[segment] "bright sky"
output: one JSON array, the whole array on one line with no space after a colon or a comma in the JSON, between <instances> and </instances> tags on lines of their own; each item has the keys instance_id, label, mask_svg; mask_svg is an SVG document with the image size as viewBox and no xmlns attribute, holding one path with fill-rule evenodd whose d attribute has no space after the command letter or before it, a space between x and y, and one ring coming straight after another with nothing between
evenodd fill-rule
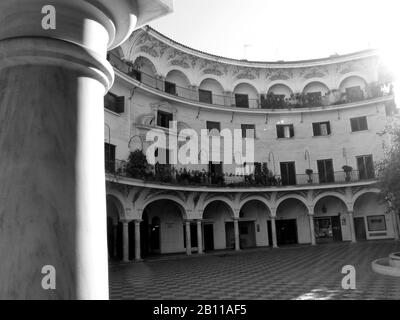
<instances>
[{"instance_id":1,"label":"bright sky","mask_svg":"<svg viewBox=\"0 0 400 320\"><path fill-rule=\"evenodd\" d=\"M392 52L395 45L391 39L400 43L400 0L237 0L174 0L174 13L162 18L151 24L153 28L173 39L188 46L218 55L235 58L261 61L296 60L326 57L335 53L342 54L362 50L371 47L385 47L387 52Z\"/></svg>"}]
</instances>

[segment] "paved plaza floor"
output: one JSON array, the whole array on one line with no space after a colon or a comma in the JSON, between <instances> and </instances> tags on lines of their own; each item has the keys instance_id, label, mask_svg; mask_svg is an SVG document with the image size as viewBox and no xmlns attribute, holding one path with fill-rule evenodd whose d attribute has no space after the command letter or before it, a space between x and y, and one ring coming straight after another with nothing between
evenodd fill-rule
<instances>
[{"instance_id":1,"label":"paved plaza floor","mask_svg":"<svg viewBox=\"0 0 400 320\"><path fill-rule=\"evenodd\" d=\"M284 247L276 249L262 248L238 252L223 252L204 255L163 257L138 263L114 263L110 265L110 299L117 299L400 299L400 278L385 276L372 272L371 261L378 258L387 257L389 253L400 251L400 241L388 241L372 241L356 243L336 243L307 246ZM343 290L341 283L344 276L341 272L344 265L354 265L356 272L356 290Z\"/></svg>"}]
</instances>

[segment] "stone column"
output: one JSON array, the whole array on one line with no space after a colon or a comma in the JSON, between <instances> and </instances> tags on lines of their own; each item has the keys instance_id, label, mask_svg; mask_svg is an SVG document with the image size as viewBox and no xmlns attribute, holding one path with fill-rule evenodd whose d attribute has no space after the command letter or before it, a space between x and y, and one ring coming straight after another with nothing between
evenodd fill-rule
<instances>
[{"instance_id":1,"label":"stone column","mask_svg":"<svg viewBox=\"0 0 400 320\"><path fill-rule=\"evenodd\" d=\"M186 253L187 255L191 255L191 236L190 225L190 221L188 220L185 221L186 240Z\"/></svg>"},{"instance_id":2,"label":"stone column","mask_svg":"<svg viewBox=\"0 0 400 320\"><path fill-rule=\"evenodd\" d=\"M351 242L355 243L356 242L355 229L354 224L354 220L353 211L348 211L349 221L350 225L351 241Z\"/></svg>"},{"instance_id":3,"label":"stone column","mask_svg":"<svg viewBox=\"0 0 400 320\"><path fill-rule=\"evenodd\" d=\"M273 248L278 248L277 242L276 227L276 218L277 217L273 216L271 218L271 228L272 236Z\"/></svg>"},{"instance_id":4,"label":"stone column","mask_svg":"<svg viewBox=\"0 0 400 320\"><path fill-rule=\"evenodd\" d=\"M129 221L127 220L125 220L121 223L123 223L123 261L125 262L129 262Z\"/></svg>"},{"instance_id":5,"label":"stone column","mask_svg":"<svg viewBox=\"0 0 400 320\"><path fill-rule=\"evenodd\" d=\"M135 261L141 261L141 241L140 228L140 224L142 220L136 220L134 221L135 225Z\"/></svg>"},{"instance_id":6,"label":"stone column","mask_svg":"<svg viewBox=\"0 0 400 320\"><path fill-rule=\"evenodd\" d=\"M104 120L103 97L113 83L113 69L106 59L107 50L120 45L133 31L137 21L142 24L167 12L169 8L165 1L107 0L84 1L80 0L0 0L0 146L3 151L0 160L0 191L1 205L0 243L4 249L0 250L0 299L108 299L108 277L104 153ZM56 271L56 290L44 290L41 285L43 275L40 270L47 265L53 266ZM46 16L55 8L56 29L43 28L42 21L47 22Z\"/></svg>"},{"instance_id":7,"label":"stone column","mask_svg":"<svg viewBox=\"0 0 400 320\"><path fill-rule=\"evenodd\" d=\"M235 246L235 250L238 251L240 250L240 242L239 225L239 220L238 218L234 218L233 223L234 221L234 230Z\"/></svg>"},{"instance_id":8,"label":"stone column","mask_svg":"<svg viewBox=\"0 0 400 320\"><path fill-rule=\"evenodd\" d=\"M314 226L314 215L311 213L308 214L310 229L311 245L316 245L315 231Z\"/></svg>"},{"instance_id":9,"label":"stone column","mask_svg":"<svg viewBox=\"0 0 400 320\"><path fill-rule=\"evenodd\" d=\"M203 245L202 228L202 222L201 220L197 220L197 236L198 250L198 254L203 254Z\"/></svg>"}]
</instances>

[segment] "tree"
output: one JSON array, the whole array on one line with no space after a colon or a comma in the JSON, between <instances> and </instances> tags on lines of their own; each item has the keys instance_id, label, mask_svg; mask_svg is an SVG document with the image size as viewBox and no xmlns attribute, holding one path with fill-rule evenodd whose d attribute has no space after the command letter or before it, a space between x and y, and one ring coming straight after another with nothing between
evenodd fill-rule
<instances>
[{"instance_id":1,"label":"tree","mask_svg":"<svg viewBox=\"0 0 400 320\"><path fill-rule=\"evenodd\" d=\"M128 176L135 178L144 178L149 168L149 165L146 157L144 153L140 150L134 150L136 151L130 153L127 164L126 169Z\"/></svg>"},{"instance_id":2,"label":"tree","mask_svg":"<svg viewBox=\"0 0 400 320\"><path fill-rule=\"evenodd\" d=\"M380 187L382 191L382 196L388 201L390 206L394 209L400 208L400 129L399 125L395 120L387 125L382 133L387 135L390 139L390 143L384 147L384 151L385 155L383 160L377 164L377 169Z\"/></svg>"}]
</instances>

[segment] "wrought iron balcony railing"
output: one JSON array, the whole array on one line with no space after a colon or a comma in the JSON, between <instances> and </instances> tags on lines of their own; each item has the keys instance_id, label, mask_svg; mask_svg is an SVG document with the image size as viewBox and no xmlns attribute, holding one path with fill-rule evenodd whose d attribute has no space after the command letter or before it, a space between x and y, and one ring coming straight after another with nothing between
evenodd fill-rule
<instances>
[{"instance_id":1,"label":"wrought iron balcony railing","mask_svg":"<svg viewBox=\"0 0 400 320\"><path fill-rule=\"evenodd\" d=\"M392 96L392 86L388 83L383 84L377 83L372 83L368 85L368 92L360 94L341 93L337 90L333 90L324 96L317 96L300 93L293 94L290 98L286 98L279 95L270 94L260 95L256 98L249 98L243 95L233 93L224 95L215 94L209 91L182 87L156 76L147 74L135 68L134 64L123 61L113 53L109 53L108 58L111 64L120 71L126 74L133 79L148 87L182 99L219 106L239 108L260 109L273 109L310 108L342 104L373 99L385 96Z\"/></svg>"},{"instance_id":2,"label":"wrought iron balcony railing","mask_svg":"<svg viewBox=\"0 0 400 320\"><path fill-rule=\"evenodd\" d=\"M148 169L139 171L135 168L130 168L126 161L119 160L107 161L105 167L106 173L123 177L139 179L144 181L165 184L175 184L193 186L226 187L267 187L317 185L353 183L361 181L371 181L376 180L375 173L371 172L357 170L353 170L349 172L337 171L327 175L323 175L318 173L306 174L298 174L286 177L269 173L258 173L247 175L238 175L226 173L220 174L212 174L204 170L200 171L196 170L176 169L170 165L158 165L149 167Z\"/></svg>"}]
</instances>

